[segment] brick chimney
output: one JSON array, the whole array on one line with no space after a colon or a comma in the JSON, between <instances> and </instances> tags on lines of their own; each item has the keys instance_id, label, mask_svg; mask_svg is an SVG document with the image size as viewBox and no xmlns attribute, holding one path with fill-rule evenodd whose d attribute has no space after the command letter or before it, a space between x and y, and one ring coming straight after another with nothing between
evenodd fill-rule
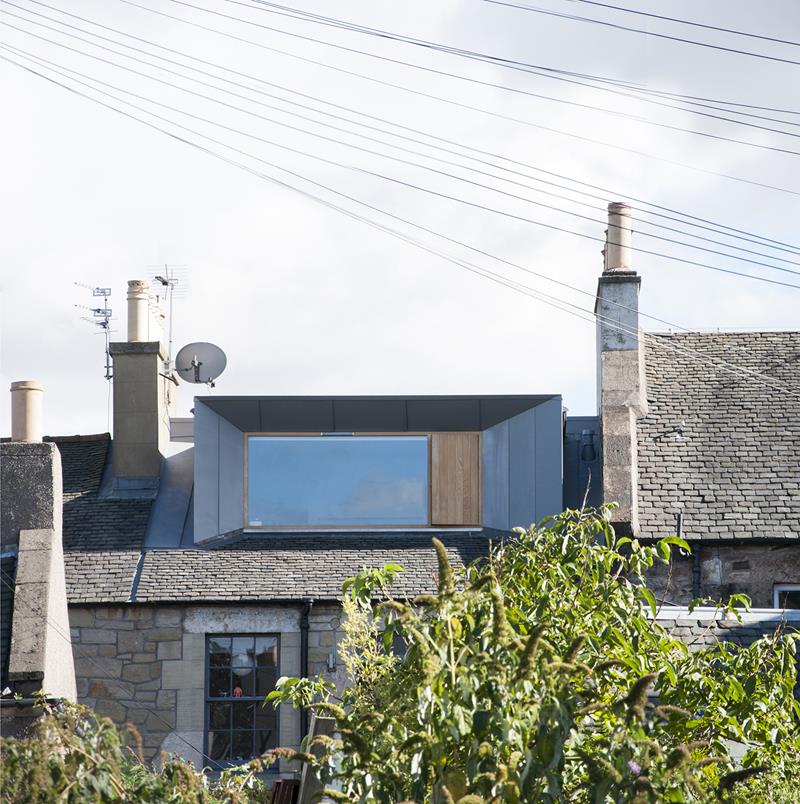
<instances>
[{"instance_id":1,"label":"brick chimney","mask_svg":"<svg viewBox=\"0 0 800 804\"><path fill-rule=\"evenodd\" d=\"M162 342L163 316L152 298L146 280L132 280L128 282L127 307L127 341L110 343L110 352L113 359L113 431L112 464L115 494L122 496L153 496L157 491L162 459L169 437L169 415L174 404L176 380L165 371L166 351Z\"/></svg>"},{"instance_id":2,"label":"brick chimney","mask_svg":"<svg viewBox=\"0 0 800 804\"><path fill-rule=\"evenodd\" d=\"M616 202L608 204L608 226L604 256L604 270L599 280L595 307L597 340L598 408L601 425L603 499L607 502L617 502L619 506L614 513L613 522L619 532L638 532L638 479L636 421L647 413L647 401L644 374L644 354L639 323L638 300L641 278L631 266L631 210L627 204Z\"/></svg>"}]
</instances>

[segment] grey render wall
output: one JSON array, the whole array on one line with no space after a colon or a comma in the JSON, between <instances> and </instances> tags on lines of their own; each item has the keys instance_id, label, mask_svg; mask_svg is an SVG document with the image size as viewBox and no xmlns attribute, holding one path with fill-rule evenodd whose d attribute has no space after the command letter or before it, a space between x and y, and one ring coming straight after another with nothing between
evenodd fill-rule
<instances>
[{"instance_id":1,"label":"grey render wall","mask_svg":"<svg viewBox=\"0 0 800 804\"><path fill-rule=\"evenodd\" d=\"M505 529L518 526L523 527L562 510L562 406L560 395L532 409L483 431L483 486L484 526Z\"/></svg>"},{"instance_id":2,"label":"grey render wall","mask_svg":"<svg viewBox=\"0 0 800 804\"><path fill-rule=\"evenodd\" d=\"M195 418L194 541L198 543L242 527L244 523L244 433L211 410L199 400L195 400L194 414Z\"/></svg>"}]
</instances>

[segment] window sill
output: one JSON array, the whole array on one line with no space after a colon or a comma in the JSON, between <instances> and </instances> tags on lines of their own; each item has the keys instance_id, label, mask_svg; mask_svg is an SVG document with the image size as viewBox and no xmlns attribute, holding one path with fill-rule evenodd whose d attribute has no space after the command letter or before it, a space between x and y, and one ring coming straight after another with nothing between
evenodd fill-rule
<instances>
[{"instance_id":1,"label":"window sill","mask_svg":"<svg viewBox=\"0 0 800 804\"><path fill-rule=\"evenodd\" d=\"M374 527L366 526L355 526L334 528L330 527L301 526L269 527L245 527L242 532L246 534L268 535L272 534L277 535L289 534L312 537L329 533L368 534L379 533L384 534L410 534L427 535L433 533L476 533L484 528L480 525L459 527L443 526Z\"/></svg>"}]
</instances>

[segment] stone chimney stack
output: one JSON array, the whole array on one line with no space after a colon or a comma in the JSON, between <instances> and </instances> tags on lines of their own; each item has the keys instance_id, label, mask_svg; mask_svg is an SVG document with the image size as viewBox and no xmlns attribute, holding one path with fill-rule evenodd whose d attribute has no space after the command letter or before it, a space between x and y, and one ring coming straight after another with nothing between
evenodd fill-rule
<instances>
[{"instance_id":1,"label":"stone chimney stack","mask_svg":"<svg viewBox=\"0 0 800 804\"><path fill-rule=\"evenodd\" d=\"M34 380L15 381L11 385L11 400L12 430L11 437L12 441L29 442L41 442L43 434L42 425L42 405L43 389L40 383Z\"/></svg>"},{"instance_id":2,"label":"stone chimney stack","mask_svg":"<svg viewBox=\"0 0 800 804\"><path fill-rule=\"evenodd\" d=\"M13 735L29 724L35 714L31 709L33 693L41 689L49 696L77 700L67 603L62 540L62 473L59 448L51 441L42 441L42 386L34 380L12 382L12 440L0 443L0 488L2 492L0 511L0 552L3 556L4 582L3 610L4 636L10 635L9 642L3 645L9 686L15 694L15 699L4 698L2 725L4 734ZM12 594L6 598L10 577L14 581Z\"/></svg>"},{"instance_id":3,"label":"stone chimney stack","mask_svg":"<svg viewBox=\"0 0 800 804\"><path fill-rule=\"evenodd\" d=\"M619 503L612 519L618 531L635 533L638 529L638 478L636 421L647 413L647 402L644 374L644 357L639 326L638 299L641 278L631 266L631 210L627 204L617 202L608 204L608 227L604 252L604 270L599 280L595 308L597 327L598 410L601 424L603 501Z\"/></svg>"},{"instance_id":4,"label":"stone chimney stack","mask_svg":"<svg viewBox=\"0 0 800 804\"><path fill-rule=\"evenodd\" d=\"M128 284L128 300L127 342L112 342L109 349L113 359L113 387L114 397L112 463L115 493L124 496L153 496L157 491L162 458L169 439L169 418L175 395L175 378L165 372L166 351L162 342L163 316L151 296L146 280L130 280Z\"/></svg>"}]
</instances>

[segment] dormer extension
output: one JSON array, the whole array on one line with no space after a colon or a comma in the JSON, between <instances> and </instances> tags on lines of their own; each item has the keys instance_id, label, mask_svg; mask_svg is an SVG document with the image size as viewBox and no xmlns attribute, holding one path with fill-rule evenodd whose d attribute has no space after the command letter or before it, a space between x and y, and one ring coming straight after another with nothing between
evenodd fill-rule
<instances>
[{"instance_id":1,"label":"dormer extension","mask_svg":"<svg viewBox=\"0 0 800 804\"><path fill-rule=\"evenodd\" d=\"M419 531L448 528L475 530L484 527L503 530L526 525L562 510L562 409L560 395L535 396L215 397L195 398L195 473L193 515L195 544L235 532Z\"/></svg>"}]
</instances>

